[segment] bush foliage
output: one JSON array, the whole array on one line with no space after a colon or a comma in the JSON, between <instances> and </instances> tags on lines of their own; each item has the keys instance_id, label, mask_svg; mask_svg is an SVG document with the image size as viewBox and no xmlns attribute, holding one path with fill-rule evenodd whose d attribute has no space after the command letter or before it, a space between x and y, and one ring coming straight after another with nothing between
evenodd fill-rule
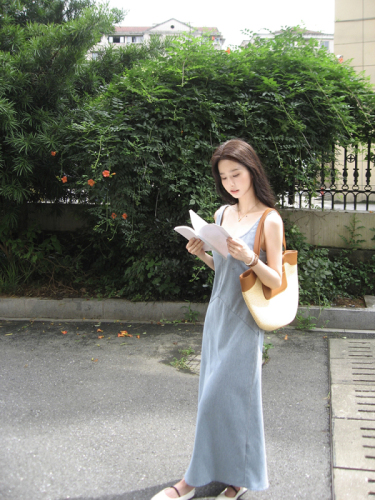
<instances>
[{"instance_id":1,"label":"bush foliage","mask_svg":"<svg viewBox=\"0 0 375 500\"><path fill-rule=\"evenodd\" d=\"M83 62L83 55L113 19L109 14L92 8L71 20L48 25L35 23L22 28L10 14L2 21L8 32L0 41L1 55L9 67L7 77L0 81L0 119L5 135L0 144L1 187L0 194L3 227L18 232L22 225L22 208L28 200L61 202L73 200L87 206L86 229L69 242L68 252L78 270L75 280L99 284L108 293L135 299L207 299L213 274L188 255L181 237L173 232L173 227L187 222L189 207L210 221L219 204L209 166L209 160L215 147L227 139L239 137L249 141L261 156L276 194L291 193L298 182L313 191L322 160L329 161L333 143L350 144L366 138L372 131L375 98L369 83L311 40L306 42L298 31L289 29L273 40L258 40L247 48L229 52L217 51L207 39L152 40L148 45L104 50L98 60ZM19 40L19 48L13 53L8 40ZM78 48L71 48L72 38L83 40ZM32 57L29 66L21 66L26 55ZM57 83L52 85L52 76L57 74Z\"/></svg>"}]
</instances>

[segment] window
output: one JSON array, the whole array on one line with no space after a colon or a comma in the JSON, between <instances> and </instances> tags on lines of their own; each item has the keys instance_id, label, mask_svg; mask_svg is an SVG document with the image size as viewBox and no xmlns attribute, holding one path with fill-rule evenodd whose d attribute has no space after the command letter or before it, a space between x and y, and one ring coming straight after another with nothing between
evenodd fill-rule
<instances>
[{"instance_id":1,"label":"window","mask_svg":"<svg viewBox=\"0 0 375 500\"><path fill-rule=\"evenodd\" d=\"M112 43L124 43L125 41L125 37L123 36L109 36L108 39L109 42Z\"/></svg>"},{"instance_id":2,"label":"window","mask_svg":"<svg viewBox=\"0 0 375 500\"><path fill-rule=\"evenodd\" d=\"M133 37L128 37L128 41L129 43L129 38L131 38L131 42L134 43L139 43L143 42L143 36L131 36Z\"/></svg>"},{"instance_id":3,"label":"window","mask_svg":"<svg viewBox=\"0 0 375 500\"><path fill-rule=\"evenodd\" d=\"M328 51L329 49L329 42L328 40L326 41L321 41L320 43L320 47L325 47Z\"/></svg>"}]
</instances>

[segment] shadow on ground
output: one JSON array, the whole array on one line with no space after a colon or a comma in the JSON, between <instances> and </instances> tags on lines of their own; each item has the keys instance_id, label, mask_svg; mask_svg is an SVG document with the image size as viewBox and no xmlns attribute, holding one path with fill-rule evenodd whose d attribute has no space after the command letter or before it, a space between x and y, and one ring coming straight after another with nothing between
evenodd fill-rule
<instances>
[{"instance_id":1,"label":"shadow on ground","mask_svg":"<svg viewBox=\"0 0 375 500\"><path fill-rule=\"evenodd\" d=\"M180 479L176 479L176 480L160 485L116 495L108 495L96 497L77 497L73 498L69 497L70 500L149 500L160 491L165 488L166 488L172 484L176 484ZM196 493L194 498L199 499L210 498L218 496L227 485L217 482L213 482L203 487L196 488ZM65 496L59 500L66 500Z\"/></svg>"}]
</instances>

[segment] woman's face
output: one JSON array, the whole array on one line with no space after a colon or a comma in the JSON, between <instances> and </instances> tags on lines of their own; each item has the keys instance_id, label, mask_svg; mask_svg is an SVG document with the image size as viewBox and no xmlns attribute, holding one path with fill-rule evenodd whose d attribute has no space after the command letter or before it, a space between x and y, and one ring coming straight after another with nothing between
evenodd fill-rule
<instances>
[{"instance_id":1,"label":"woman's face","mask_svg":"<svg viewBox=\"0 0 375 500\"><path fill-rule=\"evenodd\" d=\"M250 191L252 185L251 180L251 175L248 169L241 164L234 161L225 159L220 161L218 165L218 169L223 187L227 192L231 194L234 198L239 199L243 196Z\"/></svg>"}]
</instances>

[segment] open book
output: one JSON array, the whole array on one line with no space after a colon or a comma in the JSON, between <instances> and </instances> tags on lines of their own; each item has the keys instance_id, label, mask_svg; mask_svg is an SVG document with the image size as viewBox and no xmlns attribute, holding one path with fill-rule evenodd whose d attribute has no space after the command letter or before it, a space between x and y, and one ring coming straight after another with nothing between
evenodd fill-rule
<instances>
[{"instance_id":1,"label":"open book","mask_svg":"<svg viewBox=\"0 0 375 500\"><path fill-rule=\"evenodd\" d=\"M226 243L227 238L231 236L224 228L215 224L209 224L205 221L192 210L189 210L191 221L194 229L187 226L178 226L174 228L174 230L189 240L194 237L202 240L205 244L203 248L204 251L208 251L212 250L218 253L226 259L228 254L227 241Z\"/></svg>"}]
</instances>

